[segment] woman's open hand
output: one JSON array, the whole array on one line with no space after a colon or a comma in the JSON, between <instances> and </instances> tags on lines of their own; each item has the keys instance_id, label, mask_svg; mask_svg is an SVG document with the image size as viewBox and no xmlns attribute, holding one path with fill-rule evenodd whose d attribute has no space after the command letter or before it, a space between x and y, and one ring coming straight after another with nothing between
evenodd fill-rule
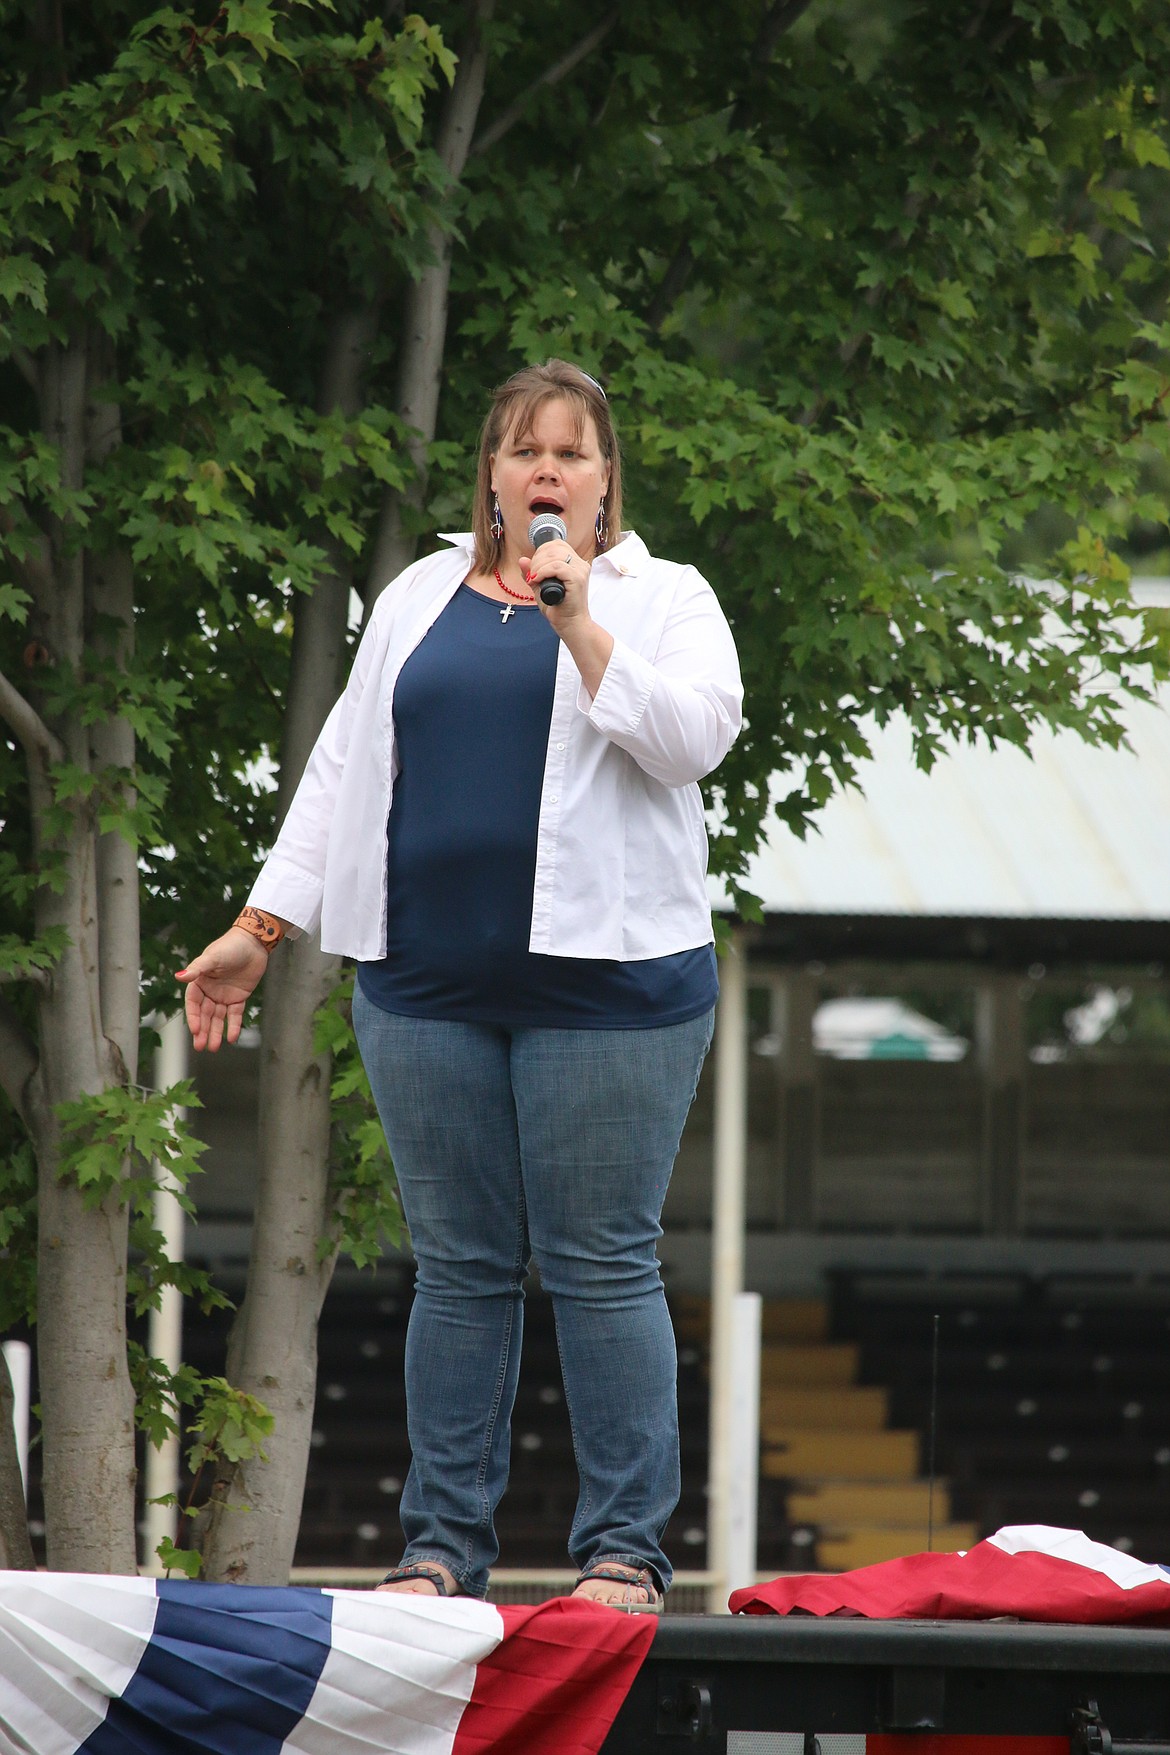
<instances>
[{"instance_id":1,"label":"woman's open hand","mask_svg":"<svg viewBox=\"0 0 1170 1755\"><path fill-rule=\"evenodd\" d=\"M186 968L177 972L177 979L185 985L185 1014L195 1050L217 1051L226 1035L229 1045L237 1041L242 1024L244 1007L266 970L269 954L257 938L235 926L204 949Z\"/></svg>"}]
</instances>

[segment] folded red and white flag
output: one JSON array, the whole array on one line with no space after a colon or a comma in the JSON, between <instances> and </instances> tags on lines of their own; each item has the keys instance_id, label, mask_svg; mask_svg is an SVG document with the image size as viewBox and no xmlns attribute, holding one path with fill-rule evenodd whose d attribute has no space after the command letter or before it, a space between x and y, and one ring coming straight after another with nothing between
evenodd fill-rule
<instances>
[{"instance_id":1,"label":"folded red and white flag","mask_svg":"<svg viewBox=\"0 0 1170 1755\"><path fill-rule=\"evenodd\" d=\"M221 1755L372 1755L596 1755L654 1636L653 1619L567 1598L532 1607L495 1607L478 1601L386 1593L236 1586L77 1574L0 1572L0 1755L175 1755L176 1751L206 1751Z\"/></svg>"},{"instance_id":2,"label":"folded red and white flag","mask_svg":"<svg viewBox=\"0 0 1170 1755\"><path fill-rule=\"evenodd\" d=\"M919 1554L837 1574L790 1576L734 1592L729 1600L732 1612L766 1614L854 1615L873 1618L978 1619L1010 1617L1031 1621L1170 1627L1170 1572L1162 1566L1144 1563L1123 1552L1093 1541L1079 1531L1037 1525L1006 1527L966 1552Z\"/></svg>"}]
</instances>

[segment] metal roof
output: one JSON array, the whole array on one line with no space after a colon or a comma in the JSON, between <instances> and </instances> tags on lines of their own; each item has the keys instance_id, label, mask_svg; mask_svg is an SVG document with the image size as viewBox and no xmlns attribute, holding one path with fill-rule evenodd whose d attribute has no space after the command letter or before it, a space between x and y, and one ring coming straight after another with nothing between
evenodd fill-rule
<instances>
[{"instance_id":1,"label":"metal roof","mask_svg":"<svg viewBox=\"0 0 1170 1755\"><path fill-rule=\"evenodd\" d=\"M1155 703L1128 702L1122 712L1130 747L1116 750L1090 745L1071 732L1037 731L1029 749L953 744L927 775L914 765L909 724L903 718L869 731L873 758L860 769L859 785L833 797L804 842L774 819L766 842L750 863L747 885L772 913L1170 920L1170 687L1163 687ZM1137 601L1170 605L1170 581L1136 582ZM726 907L727 892L713 883L712 902Z\"/></svg>"}]
</instances>

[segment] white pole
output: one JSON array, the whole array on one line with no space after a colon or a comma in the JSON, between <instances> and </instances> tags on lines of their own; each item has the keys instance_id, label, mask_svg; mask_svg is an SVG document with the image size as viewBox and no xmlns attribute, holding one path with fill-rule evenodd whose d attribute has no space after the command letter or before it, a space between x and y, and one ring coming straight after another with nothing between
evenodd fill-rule
<instances>
[{"instance_id":1,"label":"white pole","mask_svg":"<svg viewBox=\"0 0 1170 1755\"><path fill-rule=\"evenodd\" d=\"M27 1506L31 1367L31 1352L28 1343L15 1340L4 1341L2 1348L3 1355L11 1380L13 1392L13 1427L25 1501Z\"/></svg>"},{"instance_id":2,"label":"white pole","mask_svg":"<svg viewBox=\"0 0 1170 1755\"><path fill-rule=\"evenodd\" d=\"M156 1551L164 1536L174 1540L178 1529L177 1506L149 1503L155 1499L179 1492L180 1449L178 1435L172 1435L159 1448L146 1444L144 1545L146 1556L144 1570L149 1573L161 1572ZM182 1360L182 1297L176 1288L167 1286L162 1292L159 1308L149 1314L148 1351L176 1372ZM187 1076L188 1068L188 1036L182 1012L160 1023L160 1044L155 1057L154 1081L157 1088L165 1090ZM154 1225L162 1233L168 1258L177 1261L183 1259L185 1216L172 1188L159 1171L153 1204ZM176 1119L182 1119L186 1111L175 1110Z\"/></svg>"},{"instance_id":3,"label":"white pole","mask_svg":"<svg viewBox=\"0 0 1170 1755\"><path fill-rule=\"evenodd\" d=\"M755 1584L757 1572L757 1531L759 1456L760 1357L762 1316L762 1299L758 1293L739 1293L733 1300L731 1362L732 1373L727 1556L727 1592Z\"/></svg>"},{"instance_id":4,"label":"white pole","mask_svg":"<svg viewBox=\"0 0 1170 1755\"><path fill-rule=\"evenodd\" d=\"M720 989L714 1043L715 1062L710 1391L707 1566L712 1576L708 1591L708 1610L713 1613L725 1613L729 1584L730 1484L732 1427L732 1310L743 1283L746 1163L747 1051L747 991L745 958L741 934L735 933L720 966Z\"/></svg>"}]
</instances>

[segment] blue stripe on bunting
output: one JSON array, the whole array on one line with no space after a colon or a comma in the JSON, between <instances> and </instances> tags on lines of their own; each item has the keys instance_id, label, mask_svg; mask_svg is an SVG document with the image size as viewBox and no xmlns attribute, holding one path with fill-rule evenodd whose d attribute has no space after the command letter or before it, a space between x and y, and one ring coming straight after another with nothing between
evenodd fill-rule
<instances>
[{"instance_id":1,"label":"blue stripe on bunting","mask_svg":"<svg viewBox=\"0 0 1170 1755\"><path fill-rule=\"evenodd\" d=\"M81 1744L80 1755L276 1755L309 1704L330 1648L332 1598L314 1590L158 1581L158 1611L152 1635L135 1674L120 1699L112 1701L105 1721Z\"/></svg>"}]
</instances>

